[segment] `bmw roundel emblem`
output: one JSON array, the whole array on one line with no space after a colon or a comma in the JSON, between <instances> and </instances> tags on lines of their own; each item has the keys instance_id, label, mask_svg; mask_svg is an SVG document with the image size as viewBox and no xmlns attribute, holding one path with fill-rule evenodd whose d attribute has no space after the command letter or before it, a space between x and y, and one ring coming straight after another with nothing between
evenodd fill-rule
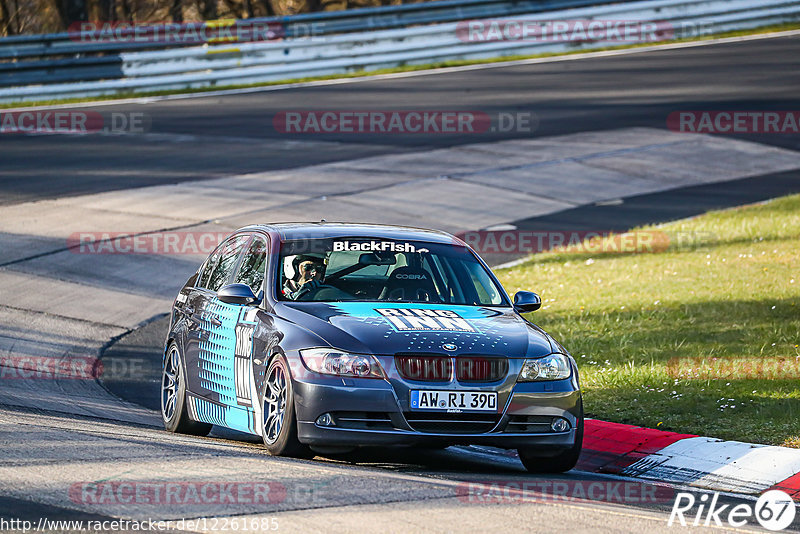
<instances>
[{"instance_id":1,"label":"bmw roundel emblem","mask_svg":"<svg viewBox=\"0 0 800 534\"><path fill-rule=\"evenodd\" d=\"M447 351L453 351L457 350L458 347L454 344L450 343L446 343L442 345L442 348Z\"/></svg>"}]
</instances>

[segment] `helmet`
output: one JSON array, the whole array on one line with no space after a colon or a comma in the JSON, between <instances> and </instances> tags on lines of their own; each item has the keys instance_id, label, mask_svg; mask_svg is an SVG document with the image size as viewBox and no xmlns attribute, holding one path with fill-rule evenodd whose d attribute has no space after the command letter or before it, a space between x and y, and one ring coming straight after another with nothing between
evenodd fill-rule
<instances>
[{"instance_id":1,"label":"helmet","mask_svg":"<svg viewBox=\"0 0 800 534\"><path fill-rule=\"evenodd\" d=\"M324 273L326 259L324 254L304 254L306 253L295 256L292 260L292 264L293 274L290 278L296 281L299 277L300 273L300 265L305 262L312 262L315 264L320 266Z\"/></svg>"}]
</instances>

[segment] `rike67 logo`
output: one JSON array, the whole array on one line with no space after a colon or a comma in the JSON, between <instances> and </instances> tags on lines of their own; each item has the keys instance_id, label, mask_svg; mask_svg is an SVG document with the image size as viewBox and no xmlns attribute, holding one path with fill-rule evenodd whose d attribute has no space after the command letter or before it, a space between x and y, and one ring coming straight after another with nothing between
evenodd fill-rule
<instances>
[{"instance_id":1,"label":"rike67 logo","mask_svg":"<svg viewBox=\"0 0 800 534\"><path fill-rule=\"evenodd\" d=\"M756 520L763 528L773 531L778 531L787 528L794 520L796 513L795 503L788 494L780 490L770 490L761 495L754 505L744 503L735 505L727 504L719 504L719 493L703 494L698 498L692 493L682 492L677 494L668 522L669 527L676 523L682 526L723 526L742 527Z\"/></svg>"}]
</instances>

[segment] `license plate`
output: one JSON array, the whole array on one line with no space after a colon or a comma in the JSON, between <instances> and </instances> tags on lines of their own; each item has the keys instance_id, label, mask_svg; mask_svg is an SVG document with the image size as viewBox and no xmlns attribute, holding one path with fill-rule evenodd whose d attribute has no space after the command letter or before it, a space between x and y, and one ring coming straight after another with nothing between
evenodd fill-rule
<instances>
[{"instance_id":1,"label":"license plate","mask_svg":"<svg viewBox=\"0 0 800 534\"><path fill-rule=\"evenodd\" d=\"M489 392L459 391L436 390L411 390L410 405L412 410L422 410L445 411L451 410L497 412L497 392Z\"/></svg>"}]
</instances>

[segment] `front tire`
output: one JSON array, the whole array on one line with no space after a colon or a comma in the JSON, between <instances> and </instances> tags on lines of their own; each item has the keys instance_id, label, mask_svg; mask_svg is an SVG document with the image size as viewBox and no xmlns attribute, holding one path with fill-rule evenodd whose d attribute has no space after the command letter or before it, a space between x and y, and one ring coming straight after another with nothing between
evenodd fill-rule
<instances>
[{"instance_id":1,"label":"front tire","mask_svg":"<svg viewBox=\"0 0 800 534\"><path fill-rule=\"evenodd\" d=\"M189 419L186 407L186 381L182 364L182 356L177 345L174 341L169 344L163 366L161 389L161 408L162 420L166 430L170 432L202 436L206 436L211 431L212 425L193 421Z\"/></svg>"},{"instance_id":2,"label":"front tire","mask_svg":"<svg viewBox=\"0 0 800 534\"><path fill-rule=\"evenodd\" d=\"M562 473L573 469L577 463L582 449L582 444L584 432L584 419L582 405L581 406L580 415L577 421L576 434L575 442L571 448L555 456L543 456L535 451L530 451L523 448L517 449L520 459L527 470L532 473Z\"/></svg>"},{"instance_id":3,"label":"front tire","mask_svg":"<svg viewBox=\"0 0 800 534\"><path fill-rule=\"evenodd\" d=\"M262 429L262 438L268 452L275 456L306 457L311 454L309 448L299 442L298 437L292 382L288 365L284 356L279 354L273 358L267 370L262 407L263 424Z\"/></svg>"}]
</instances>

